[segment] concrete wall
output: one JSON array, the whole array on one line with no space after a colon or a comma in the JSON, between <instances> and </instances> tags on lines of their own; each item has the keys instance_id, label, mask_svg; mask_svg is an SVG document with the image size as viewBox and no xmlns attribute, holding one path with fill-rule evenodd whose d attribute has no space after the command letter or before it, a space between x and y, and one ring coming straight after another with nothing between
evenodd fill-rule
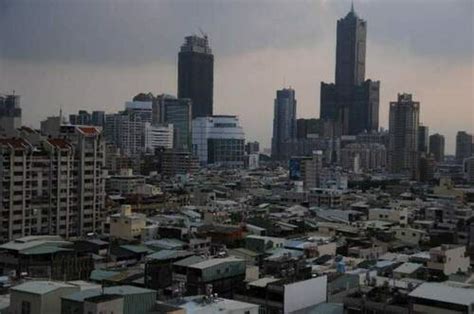
<instances>
[{"instance_id":1,"label":"concrete wall","mask_svg":"<svg viewBox=\"0 0 474 314\"><path fill-rule=\"evenodd\" d=\"M13 314L21 314L22 304L23 301L30 302L31 308L31 314L42 314L61 313L61 297L64 296L69 295L77 291L79 291L79 287L63 287L42 295L23 292L12 290L11 293L11 299L10 312Z\"/></svg>"},{"instance_id":2,"label":"concrete wall","mask_svg":"<svg viewBox=\"0 0 474 314\"><path fill-rule=\"evenodd\" d=\"M84 301L84 313L89 314L89 313L96 314L123 314L123 298L117 298L119 299L115 299L104 302L97 303Z\"/></svg>"},{"instance_id":3,"label":"concrete wall","mask_svg":"<svg viewBox=\"0 0 474 314\"><path fill-rule=\"evenodd\" d=\"M315 278L290 284L284 286L284 313L289 313L315 305L325 302L327 299L327 277L325 276Z\"/></svg>"}]
</instances>

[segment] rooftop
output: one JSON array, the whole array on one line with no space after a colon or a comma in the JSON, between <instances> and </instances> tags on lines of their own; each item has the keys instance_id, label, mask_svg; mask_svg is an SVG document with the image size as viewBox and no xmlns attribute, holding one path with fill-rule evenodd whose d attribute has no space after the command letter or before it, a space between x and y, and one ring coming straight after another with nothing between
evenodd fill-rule
<instances>
[{"instance_id":1,"label":"rooftop","mask_svg":"<svg viewBox=\"0 0 474 314\"><path fill-rule=\"evenodd\" d=\"M394 268L394 272L398 273L409 274L410 274L423 267L423 265L418 263L413 263L408 262L404 263L395 269Z\"/></svg>"},{"instance_id":2,"label":"rooftop","mask_svg":"<svg viewBox=\"0 0 474 314\"><path fill-rule=\"evenodd\" d=\"M12 287L11 290L20 292L24 292L41 295L46 294L55 290L62 288L75 288L76 286L60 282L50 281L29 281L22 284Z\"/></svg>"},{"instance_id":3,"label":"rooftop","mask_svg":"<svg viewBox=\"0 0 474 314\"><path fill-rule=\"evenodd\" d=\"M153 293L157 294L155 290L147 289L133 286L126 285L122 286L104 287L104 294L108 294L121 295L121 296L138 294ZM102 294L102 289L90 289L86 290L80 291L67 296L61 298L73 301L82 302L86 299L92 297L97 296Z\"/></svg>"},{"instance_id":4,"label":"rooftop","mask_svg":"<svg viewBox=\"0 0 474 314\"><path fill-rule=\"evenodd\" d=\"M193 313L197 311L201 313L232 313L241 312L248 309L254 308L258 308L258 305L239 301L228 299L216 298L211 301L204 298L204 296L193 297L185 298L185 303L178 305L182 308L186 309L187 313Z\"/></svg>"},{"instance_id":5,"label":"rooftop","mask_svg":"<svg viewBox=\"0 0 474 314\"><path fill-rule=\"evenodd\" d=\"M59 246L72 245L72 243L64 240L59 236L26 236L28 237L23 237L0 245L0 250L2 249L16 251L20 252L24 250L44 245L53 246Z\"/></svg>"},{"instance_id":6,"label":"rooftop","mask_svg":"<svg viewBox=\"0 0 474 314\"><path fill-rule=\"evenodd\" d=\"M474 303L474 288L462 288L454 287L439 283L423 283L409 294L410 297L413 297L455 304L470 306Z\"/></svg>"},{"instance_id":7,"label":"rooftop","mask_svg":"<svg viewBox=\"0 0 474 314\"><path fill-rule=\"evenodd\" d=\"M203 269L224 263L229 262L245 262L243 261L245 260L231 256L230 257L222 258L215 258L206 260L199 263L193 264L188 267L192 267L191 268Z\"/></svg>"},{"instance_id":8,"label":"rooftop","mask_svg":"<svg viewBox=\"0 0 474 314\"><path fill-rule=\"evenodd\" d=\"M271 277L264 277L257 280L248 283L248 285L258 287L266 287L268 284L276 282L282 280L277 278Z\"/></svg>"}]
</instances>

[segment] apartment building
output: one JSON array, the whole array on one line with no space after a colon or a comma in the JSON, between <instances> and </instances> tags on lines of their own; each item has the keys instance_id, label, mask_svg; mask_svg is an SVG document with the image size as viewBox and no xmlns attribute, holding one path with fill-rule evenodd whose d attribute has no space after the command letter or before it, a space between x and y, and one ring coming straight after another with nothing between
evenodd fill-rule
<instances>
[{"instance_id":1,"label":"apartment building","mask_svg":"<svg viewBox=\"0 0 474 314\"><path fill-rule=\"evenodd\" d=\"M2 227L0 231L0 242L5 242L29 235L45 234L60 235L67 238L97 231L103 218L105 194L103 173L104 159L104 146L100 130L95 127L69 126L61 126L61 138L41 139L34 144L23 138L0 138L0 223Z\"/></svg>"}]
</instances>

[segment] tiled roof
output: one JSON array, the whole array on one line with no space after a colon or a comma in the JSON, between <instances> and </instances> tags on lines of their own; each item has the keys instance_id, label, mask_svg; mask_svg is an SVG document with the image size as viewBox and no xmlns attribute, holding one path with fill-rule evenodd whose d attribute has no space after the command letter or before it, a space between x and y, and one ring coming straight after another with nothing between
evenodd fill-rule
<instances>
[{"instance_id":1,"label":"tiled roof","mask_svg":"<svg viewBox=\"0 0 474 314\"><path fill-rule=\"evenodd\" d=\"M19 138L0 138L0 146L6 146L11 147L15 149L24 149L29 146L29 144L26 140Z\"/></svg>"},{"instance_id":2,"label":"tiled roof","mask_svg":"<svg viewBox=\"0 0 474 314\"><path fill-rule=\"evenodd\" d=\"M63 139L56 138L54 139L52 138L47 140L49 144L50 144L61 149L63 149L70 148L71 146L69 142L67 140Z\"/></svg>"}]
</instances>

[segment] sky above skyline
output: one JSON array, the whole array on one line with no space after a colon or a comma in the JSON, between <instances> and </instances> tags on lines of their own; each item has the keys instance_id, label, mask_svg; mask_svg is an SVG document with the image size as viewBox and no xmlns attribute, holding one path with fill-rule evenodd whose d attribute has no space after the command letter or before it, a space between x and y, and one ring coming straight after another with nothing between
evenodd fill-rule
<instances>
[{"instance_id":1,"label":"sky above skyline","mask_svg":"<svg viewBox=\"0 0 474 314\"><path fill-rule=\"evenodd\" d=\"M258 140L267 148L271 139L275 90L291 85L296 91L298 117L319 117L319 89L321 81L330 82L334 80L336 21L348 12L351 1L341 0L262 0L258 1L190 0L0 0L0 92L14 91L22 96L23 124L38 127L40 120L58 113L60 106L67 115L80 109L114 111L121 110L125 102L140 92L176 94L177 73L177 53L186 35L199 33L201 28L208 34L215 58L214 112L218 114L235 114L239 116L249 141ZM454 136L459 129L474 132L474 9L472 0L354 0L355 11L368 23L367 61L366 77L381 81L380 124L387 128L389 101L395 100L399 92L413 93L415 100L421 102L420 122L429 126L431 134L438 132L445 135L449 154L454 151Z\"/></svg>"}]
</instances>

